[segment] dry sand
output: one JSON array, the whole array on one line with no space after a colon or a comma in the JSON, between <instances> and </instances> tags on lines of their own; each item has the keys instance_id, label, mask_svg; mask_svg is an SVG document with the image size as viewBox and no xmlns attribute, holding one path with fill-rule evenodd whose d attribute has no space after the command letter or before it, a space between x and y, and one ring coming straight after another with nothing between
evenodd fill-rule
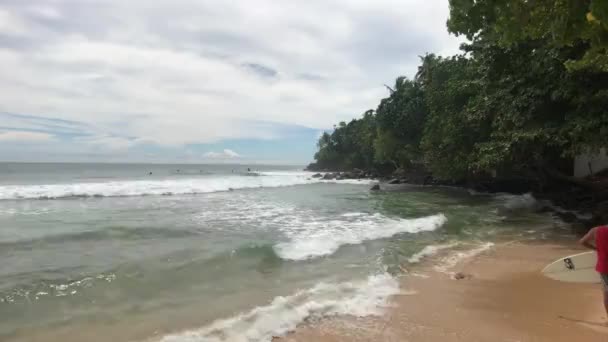
<instances>
[{"instance_id":1,"label":"dry sand","mask_svg":"<svg viewBox=\"0 0 608 342\"><path fill-rule=\"evenodd\" d=\"M545 278L538 272L548 263L562 256L581 252L577 246L540 243L508 243L499 245L477 256L458 263L449 271L466 273L467 279L455 280L450 274L438 272L433 265L441 262L441 256L426 262L415 271L429 277L404 276L401 285L403 294L394 297L391 306L382 317L363 318L337 317L301 326L293 333L279 340L284 342L303 341L411 341L419 342L430 341L507 341L511 342L538 341L603 341L608 342L608 328L605 324L607 319L602 306L600 285L563 283Z\"/></svg>"}]
</instances>

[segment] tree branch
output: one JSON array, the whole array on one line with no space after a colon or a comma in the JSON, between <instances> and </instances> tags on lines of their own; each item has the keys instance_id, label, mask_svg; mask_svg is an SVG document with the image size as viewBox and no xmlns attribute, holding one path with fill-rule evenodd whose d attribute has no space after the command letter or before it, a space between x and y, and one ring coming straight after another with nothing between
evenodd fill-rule
<instances>
[{"instance_id":1,"label":"tree branch","mask_svg":"<svg viewBox=\"0 0 608 342\"><path fill-rule=\"evenodd\" d=\"M383 85L389 90L391 94L395 92L395 90L389 86L385 84Z\"/></svg>"}]
</instances>

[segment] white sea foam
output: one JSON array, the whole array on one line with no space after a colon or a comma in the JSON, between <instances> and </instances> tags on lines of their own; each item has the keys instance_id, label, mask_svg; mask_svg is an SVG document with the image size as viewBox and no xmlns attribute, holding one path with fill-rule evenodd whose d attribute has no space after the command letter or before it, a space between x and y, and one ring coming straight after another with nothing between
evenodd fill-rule
<instances>
[{"instance_id":1,"label":"white sea foam","mask_svg":"<svg viewBox=\"0 0 608 342\"><path fill-rule=\"evenodd\" d=\"M502 207L503 207L509 210L514 210L531 209L535 207L538 203L531 193L527 193L522 195L504 194L500 194L496 195L497 199L502 202Z\"/></svg>"},{"instance_id":2,"label":"white sea foam","mask_svg":"<svg viewBox=\"0 0 608 342\"><path fill-rule=\"evenodd\" d=\"M455 242L453 243L444 244L436 245L430 245L426 246L420 251L411 256L408 260L409 263L418 263L423 259L435 255L441 251L446 249L453 248L459 244Z\"/></svg>"},{"instance_id":3,"label":"white sea foam","mask_svg":"<svg viewBox=\"0 0 608 342\"><path fill-rule=\"evenodd\" d=\"M451 270L457 265L462 262L469 259L474 257L490 249L494 246L495 243L487 242L466 251L462 251L454 253L447 257L442 259L439 265L436 265L434 268L436 271L449 274L452 274Z\"/></svg>"},{"instance_id":4,"label":"white sea foam","mask_svg":"<svg viewBox=\"0 0 608 342\"><path fill-rule=\"evenodd\" d=\"M195 194L254 188L280 187L318 183L367 184L374 181L368 180L324 180L312 178L310 172L264 172L255 177L251 176L235 175L215 176L192 178L137 180L126 180L103 182L92 182L57 184L25 185L0 185L0 200L7 199L21 199L54 198L97 196L109 197L126 196L161 195Z\"/></svg>"},{"instance_id":5,"label":"white sea foam","mask_svg":"<svg viewBox=\"0 0 608 342\"><path fill-rule=\"evenodd\" d=\"M238 315L231 318L216 321L202 328L165 336L155 341L164 342L251 342L271 341L273 337L281 336L295 329L297 325L307 319L324 317L336 315L351 315L360 317L372 315L380 315L387 306L389 297L399 293L399 283L388 274L381 274L369 277L367 280L359 282L348 282L336 284L321 283L308 290L300 291L290 296L284 297L277 297L269 304Z\"/></svg>"},{"instance_id":6,"label":"white sea foam","mask_svg":"<svg viewBox=\"0 0 608 342\"><path fill-rule=\"evenodd\" d=\"M362 215L325 220L323 218L303 221L301 216L290 217L291 222L281 228L290 240L275 245L275 251L281 258L291 260L303 260L332 254L338 250L341 246L358 244L364 241L388 238L400 233L416 233L435 230L443 225L448 220L443 213L426 217L411 219L404 219L390 218L380 214L366 214Z\"/></svg>"},{"instance_id":7,"label":"white sea foam","mask_svg":"<svg viewBox=\"0 0 608 342\"><path fill-rule=\"evenodd\" d=\"M358 217L367 215L366 213L360 212L350 212L348 213L342 214L343 217Z\"/></svg>"}]
</instances>

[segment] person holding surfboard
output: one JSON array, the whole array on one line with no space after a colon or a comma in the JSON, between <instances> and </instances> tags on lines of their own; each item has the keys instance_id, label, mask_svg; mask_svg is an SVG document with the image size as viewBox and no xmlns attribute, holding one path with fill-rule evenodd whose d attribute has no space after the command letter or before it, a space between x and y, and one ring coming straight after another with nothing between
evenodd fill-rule
<instances>
[{"instance_id":1,"label":"person holding surfboard","mask_svg":"<svg viewBox=\"0 0 608 342\"><path fill-rule=\"evenodd\" d=\"M588 248L593 249L597 252L597 261L595 269L599 273L603 287L603 291L604 307L608 316L608 226L600 226L593 228L584 236L579 241L582 245Z\"/></svg>"}]
</instances>

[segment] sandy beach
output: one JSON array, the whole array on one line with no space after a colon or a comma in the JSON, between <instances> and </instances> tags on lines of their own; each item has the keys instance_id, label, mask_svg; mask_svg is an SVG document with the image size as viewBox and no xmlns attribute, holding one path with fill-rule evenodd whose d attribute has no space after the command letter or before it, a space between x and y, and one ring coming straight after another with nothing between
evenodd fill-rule
<instances>
[{"instance_id":1,"label":"sandy beach","mask_svg":"<svg viewBox=\"0 0 608 342\"><path fill-rule=\"evenodd\" d=\"M290 341L492 341L608 341L608 329L604 324L607 319L602 307L600 285L563 283L544 278L539 272L545 265L559 257L580 252L580 248L573 244L537 243L500 243L474 257L464 258L456 265L449 264L463 254L440 255L428 260L418 268L402 278L402 293L393 298L391 305L382 317L366 318L338 317L307 324L298 328L295 332L279 340ZM448 269L436 265L447 264L452 267Z\"/></svg>"}]
</instances>

